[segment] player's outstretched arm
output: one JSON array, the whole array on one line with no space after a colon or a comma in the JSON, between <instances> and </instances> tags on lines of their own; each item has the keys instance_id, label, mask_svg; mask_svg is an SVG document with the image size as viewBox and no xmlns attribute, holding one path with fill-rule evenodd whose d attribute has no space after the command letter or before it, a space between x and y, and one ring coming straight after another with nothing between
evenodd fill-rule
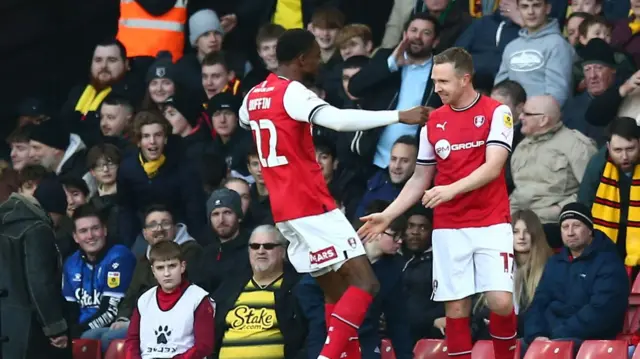
<instances>
[{"instance_id":1,"label":"player's outstretched arm","mask_svg":"<svg viewBox=\"0 0 640 359\"><path fill-rule=\"evenodd\" d=\"M376 213L360 218L361 221L365 222L358 232L359 236L364 240L368 240L381 233L386 230L392 221L404 213L416 203L419 201L425 191L431 183L436 170L435 165L417 165L413 175L407 182L398 196L382 213Z\"/></svg>"},{"instance_id":2,"label":"player's outstretched arm","mask_svg":"<svg viewBox=\"0 0 640 359\"><path fill-rule=\"evenodd\" d=\"M417 124L424 124L428 118L428 116L432 109L426 107L418 106L405 111L373 111L349 109L339 109L327 104L316 111L311 118L312 123L341 132L347 132L365 130L396 123Z\"/></svg>"}]
</instances>

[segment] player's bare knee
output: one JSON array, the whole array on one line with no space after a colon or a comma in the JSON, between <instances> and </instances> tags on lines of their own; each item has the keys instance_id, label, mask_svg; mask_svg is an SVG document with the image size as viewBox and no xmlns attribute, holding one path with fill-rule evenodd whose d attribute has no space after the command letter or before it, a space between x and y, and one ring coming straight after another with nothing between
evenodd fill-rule
<instances>
[{"instance_id":1,"label":"player's bare knee","mask_svg":"<svg viewBox=\"0 0 640 359\"><path fill-rule=\"evenodd\" d=\"M446 316L450 318L462 318L470 316L471 308L471 302L470 298L464 298L464 299L447 302L445 304L445 308Z\"/></svg>"},{"instance_id":2,"label":"player's bare knee","mask_svg":"<svg viewBox=\"0 0 640 359\"><path fill-rule=\"evenodd\" d=\"M360 256L358 257L352 258L342 265L342 267L337 271L347 280L348 284L359 288L374 296L379 292L380 285L367 257L365 256Z\"/></svg>"},{"instance_id":3,"label":"player's bare knee","mask_svg":"<svg viewBox=\"0 0 640 359\"><path fill-rule=\"evenodd\" d=\"M493 292L489 292L485 293L487 301L487 305L491 311L499 315L507 315L511 313L513 309L513 300L512 293L508 292L498 291Z\"/></svg>"}]
</instances>

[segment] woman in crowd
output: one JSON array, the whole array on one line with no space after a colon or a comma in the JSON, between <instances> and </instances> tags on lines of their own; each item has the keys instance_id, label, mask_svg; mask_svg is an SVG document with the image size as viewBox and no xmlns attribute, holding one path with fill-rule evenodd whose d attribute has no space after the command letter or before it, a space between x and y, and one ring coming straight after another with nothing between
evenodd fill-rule
<instances>
[{"instance_id":1,"label":"woman in crowd","mask_svg":"<svg viewBox=\"0 0 640 359\"><path fill-rule=\"evenodd\" d=\"M514 274L514 303L516 312L518 316L518 335L521 336L523 332L524 314L532 301L537 287L548 259L553 253L549 246L540 220L532 210L519 210L512 214L512 222L514 238L513 242L515 259L512 270ZM488 331L488 316L489 312L483 294L475 298L473 309L472 331L474 340L490 339Z\"/></svg>"},{"instance_id":2,"label":"woman in crowd","mask_svg":"<svg viewBox=\"0 0 640 359\"><path fill-rule=\"evenodd\" d=\"M149 68L145 79L147 84L147 90L141 106L143 110L162 110L164 104L170 97L174 95L176 86L176 68L172 61L171 54L167 52L160 52L154 62Z\"/></svg>"}]
</instances>

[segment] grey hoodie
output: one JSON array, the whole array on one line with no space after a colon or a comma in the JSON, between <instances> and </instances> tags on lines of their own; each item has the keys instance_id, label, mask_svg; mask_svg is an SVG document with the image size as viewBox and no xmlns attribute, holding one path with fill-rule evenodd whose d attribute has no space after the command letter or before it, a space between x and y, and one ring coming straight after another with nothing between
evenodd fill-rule
<instances>
[{"instance_id":1,"label":"grey hoodie","mask_svg":"<svg viewBox=\"0 0 640 359\"><path fill-rule=\"evenodd\" d=\"M561 33L556 19L551 19L545 26L531 35L526 29L519 30L519 37L510 42L505 48L498 73L495 78L495 84L507 79L520 83L526 91L527 97L543 95L552 95L562 107L570 95L572 88L572 72L573 60L575 52L573 48L564 38Z\"/></svg>"}]
</instances>

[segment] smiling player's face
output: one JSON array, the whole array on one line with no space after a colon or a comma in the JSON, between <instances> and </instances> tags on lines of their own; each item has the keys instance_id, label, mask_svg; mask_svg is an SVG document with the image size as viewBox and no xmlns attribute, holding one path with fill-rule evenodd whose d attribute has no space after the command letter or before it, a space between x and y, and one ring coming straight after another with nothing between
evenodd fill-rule
<instances>
[{"instance_id":1,"label":"smiling player's face","mask_svg":"<svg viewBox=\"0 0 640 359\"><path fill-rule=\"evenodd\" d=\"M460 76L456 71L452 63L443 63L434 65L433 67L431 76L435 86L435 91L440 97L444 104L450 104L454 106L463 90L466 75Z\"/></svg>"}]
</instances>

